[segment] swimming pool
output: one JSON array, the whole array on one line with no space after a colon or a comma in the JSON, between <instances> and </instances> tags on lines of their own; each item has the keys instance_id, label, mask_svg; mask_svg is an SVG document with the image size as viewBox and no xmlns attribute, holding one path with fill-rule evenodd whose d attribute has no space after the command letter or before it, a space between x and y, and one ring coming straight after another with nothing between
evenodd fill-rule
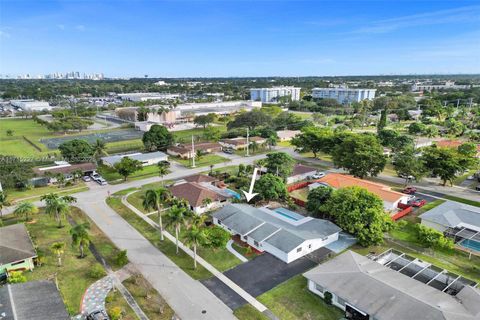
<instances>
[{"instance_id":1,"label":"swimming pool","mask_svg":"<svg viewBox=\"0 0 480 320\"><path fill-rule=\"evenodd\" d=\"M240 199L241 197L242 196L238 193L230 189L227 188L223 190L237 199Z\"/></svg>"},{"instance_id":2,"label":"swimming pool","mask_svg":"<svg viewBox=\"0 0 480 320\"><path fill-rule=\"evenodd\" d=\"M466 240L462 240L459 244L464 247L466 248L480 252L480 242L474 240L468 239L464 239Z\"/></svg>"},{"instance_id":3,"label":"swimming pool","mask_svg":"<svg viewBox=\"0 0 480 320\"><path fill-rule=\"evenodd\" d=\"M291 220L296 221L300 220L304 218L303 216L295 212L289 210L285 208L278 208L273 210L275 212L282 216Z\"/></svg>"}]
</instances>

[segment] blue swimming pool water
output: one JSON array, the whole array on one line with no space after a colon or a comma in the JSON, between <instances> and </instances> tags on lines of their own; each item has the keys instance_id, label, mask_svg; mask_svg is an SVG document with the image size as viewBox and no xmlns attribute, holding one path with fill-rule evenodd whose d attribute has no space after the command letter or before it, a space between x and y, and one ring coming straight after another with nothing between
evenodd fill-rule
<instances>
[{"instance_id":1,"label":"blue swimming pool water","mask_svg":"<svg viewBox=\"0 0 480 320\"><path fill-rule=\"evenodd\" d=\"M225 191L237 199L240 199L241 197L242 196L238 193L230 189L224 189Z\"/></svg>"},{"instance_id":2,"label":"blue swimming pool water","mask_svg":"<svg viewBox=\"0 0 480 320\"><path fill-rule=\"evenodd\" d=\"M480 242L474 240L468 239L466 239L462 241L461 240L460 245L466 248L474 250L480 252Z\"/></svg>"},{"instance_id":3,"label":"blue swimming pool water","mask_svg":"<svg viewBox=\"0 0 480 320\"><path fill-rule=\"evenodd\" d=\"M282 216L294 221L297 221L303 218L305 218L304 217L297 213L284 208L279 208L272 210Z\"/></svg>"}]
</instances>

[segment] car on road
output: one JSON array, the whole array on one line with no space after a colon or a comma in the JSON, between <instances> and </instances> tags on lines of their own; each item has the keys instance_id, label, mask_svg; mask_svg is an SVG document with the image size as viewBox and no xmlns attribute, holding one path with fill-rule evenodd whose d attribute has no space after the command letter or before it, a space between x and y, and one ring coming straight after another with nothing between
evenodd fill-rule
<instances>
[{"instance_id":1,"label":"car on road","mask_svg":"<svg viewBox=\"0 0 480 320\"><path fill-rule=\"evenodd\" d=\"M407 197L408 201L412 201L416 199L416 196L412 195L410 195Z\"/></svg>"},{"instance_id":2,"label":"car on road","mask_svg":"<svg viewBox=\"0 0 480 320\"><path fill-rule=\"evenodd\" d=\"M88 320L110 320L110 319L107 314L104 310L97 310L92 312L85 318Z\"/></svg>"},{"instance_id":3,"label":"car on road","mask_svg":"<svg viewBox=\"0 0 480 320\"><path fill-rule=\"evenodd\" d=\"M92 180L90 176L83 176L82 179L83 181L88 182Z\"/></svg>"},{"instance_id":4,"label":"car on road","mask_svg":"<svg viewBox=\"0 0 480 320\"><path fill-rule=\"evenodd\" d=\"M408 204L412 206L413 207L421 207L425 205L427 203L425 199L415 199L413 200L408 202Z\"/></svg>"},{"instance_id":5,"label":"car on road","mask_svg":"<svg viewBox=\"0 0 480 320\"><path fill-rule=\"evenodd\" d=\"M231 148L225 148L224 147L223 152L229 154L234 154L234 150Z\"/></svg>"},{"instance_id":6,"label":"car on road","mask_svg":"<svg viewBox=\"0 0 480 320\"><path fill-rule=\"evenodd\" d=\"M162 160L161 162L160 160L158 164L160 164L164 165L168 167L170 167L171 163L170 162L166 160Z\"/></svg>"},{"instance_id":7,"label":"car on road","mask_svg":"<svg viewBox=\"0 0 480 320\"><path fill-rule=\"evenodd\" d=\"M326 174L323 172L318 172L311 176L312 179L319 179L325 176Z\"/></svg>"},{"instance_id":8,"label":"car on road","mask_svg":"<svg viewBox=\"0 0 480 320\"><path fill-rule=\"evenodd\" d=\"M409 186L411 187L407 187L402 190L403 193L406 194L414 194L418 191L417 190L415 187Z\"/></svg>"}]
</instances>

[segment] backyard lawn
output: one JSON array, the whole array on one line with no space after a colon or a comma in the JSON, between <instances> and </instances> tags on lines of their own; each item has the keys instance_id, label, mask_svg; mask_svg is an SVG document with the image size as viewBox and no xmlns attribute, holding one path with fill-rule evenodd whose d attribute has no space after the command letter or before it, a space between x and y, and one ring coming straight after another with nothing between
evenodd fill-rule
<instances>
[{"instance_id":1,"label":"backyard lawn","mask_svg":"<svg viewBox=\"0 0 480 320\"><path fill-rule=\"evenodd\" d=\"M38 199L42 195L49 193L55 193L60 195L64 195L79 192L88 190L88 187L83 182L79 182L78 184L68 187L59 188L58 186L51 186L39 187L31 189L25 190L8 190L7 192L9 201L16 201L27 198L31 201Z\"/></svg>"},{"instance_id":2,"label":"backyard lawn","mask_svg":"<svg viewBox=\"0 0 480 320\"><path fill-rule=\"evenodd\" d=\"M307 201L308 196L309 192L308 188L302 188L300 189L295 190L291 192L290 191L290 195L295 198L305 201Z\"/></svg>"},{"instance_id":3,"label":"backyard lawn","mask_svg":"<svg viewBox=\"0 0 480 320\"><path fill-rule=\"evenodd\" d=\"M195 162L196 167L200 167L212 165L220 163L225 163L230 161L230 159L222 157L218 155L214 154L208 154L201 156L201 158L200 159L196 159ZM190 159L171 158L172 161L175 161L186 167L190 168L192 164L192 163L191 159Z\"/></svg>"},{"instance_id":4,"label":"backyard lawn","mask_svg":"<svg viewBox=\"0 0 480 320\"><path fill-rule=\"evenodd\" d=\"M134 180L143 179L151 177L158 176L158 165L150 165L148 166L142 167L142 169L134 173L127 178L127 180ZM113 168L105 165L100 165L97 170L100 174L103 177L109 182L123 182L124 178Z\"/></svg>"},{"instance_id":5,"label":"backyard lawn","mask_svg":"<svg viewBox=\"0 0 480 320\"><path fill-rule=\"evenodd\" d=\"M40 209L40 213L36 215L31 223L26 224L28 230L37 249L37 252L41 258L42 265L37 267L31 272L26 272L27 280L42 280L46 279L53 280L56 273L61 294L68 311L72 316L79 312L82 297L87 287L97 280L88 273L94 265L99 265L91 253L87 249L85 258L79 259L79 250L71 246L70 226L66 226L62 228L58 228L56 221L49 216L45 214ZM118 250L103 234L94 224L91 225L90 233L92 241L107 261L115 267L114 261ZM55 242L66 242L65 251L62 257L62 267L57 267L57 258L49 248ZM78 222L84 222L89 220L78 208L72 208L71 217ZM10 216L4 219L6 225L19 222L14 216Z\"/></svg>"},{"instance_id":6,"label":"backyard lawn","mask_svg":"<svg viewBox=\"0 0 480 320\"><path fill-rule=\"evenodd\" d=\"M199 128L189 129L190 130L173 131L172 133L174 136L176 141L179 142L187 143L191 142L191 138L193 134L194 137L200 137L198 138L203 139L204 129L200 127ZM222 124L223 125L214 126L219 129L220 129L221 134L222 133L227 131L226 125Z\"/></svg>"},{"instance_id":7,"label":"backyard lawn","mask_svg":"<svg viewBox=\"0 0 480 320\"><path fill-rule=\"evenodd\" d=\"M298 319L309 320L336 320L341 319L343 314L341 310L333 306L328 305L318 296L310 292L307 287L307 280L300 274L281 284L256 298L262 303L278 317L283 320L294 320ZM234 311L236 316L242 320L259 319L266 319L264 315L260 314L254 310L248 304Z\"/></svg>"}]
</instances>

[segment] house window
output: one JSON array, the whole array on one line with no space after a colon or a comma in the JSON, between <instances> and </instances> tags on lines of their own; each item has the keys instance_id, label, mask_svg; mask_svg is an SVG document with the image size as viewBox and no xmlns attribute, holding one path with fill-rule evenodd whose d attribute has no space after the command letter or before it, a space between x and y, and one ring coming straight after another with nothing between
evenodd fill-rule
<instances>
[{"instance_id":1,"label":"house window","mask_svg":"<svg viewBox=\"0 0 480 320\"><path fill-rule=\"evenodd\" d=\"M324 287L320 285L315 283L315 289L320 292L323 293L324 291Z\"/></svg>"},{"instance_id":2,"label":"house window","mask_svg":"<svg viewBox=\"0 0 480 320\"><path fill-rule=\"evenodd\" d=\"M302 251L302 247L298 247L300 248L297 248L297 253Z\"/></svg>"},{"instance_id":3,"label":"house window","mask_svg":"<svg viewBox=\"0 0 480 320\"><path fill-rule=\"evenodd\" d=\"M20 265L18 264L22 264L26 261L23 260L21 261L20 261L10 264L13 266Z\"/></svg>"},{"instance_id":4,"label":"house window","mask_svg":"<svg viewBox=\"0 0 480 320\"><path fill-rule=\"evenodd\" d=\"M254 245L258 247L259 247L259 245L258 241L254 240Z\"/></svg>"}]
</instances>

